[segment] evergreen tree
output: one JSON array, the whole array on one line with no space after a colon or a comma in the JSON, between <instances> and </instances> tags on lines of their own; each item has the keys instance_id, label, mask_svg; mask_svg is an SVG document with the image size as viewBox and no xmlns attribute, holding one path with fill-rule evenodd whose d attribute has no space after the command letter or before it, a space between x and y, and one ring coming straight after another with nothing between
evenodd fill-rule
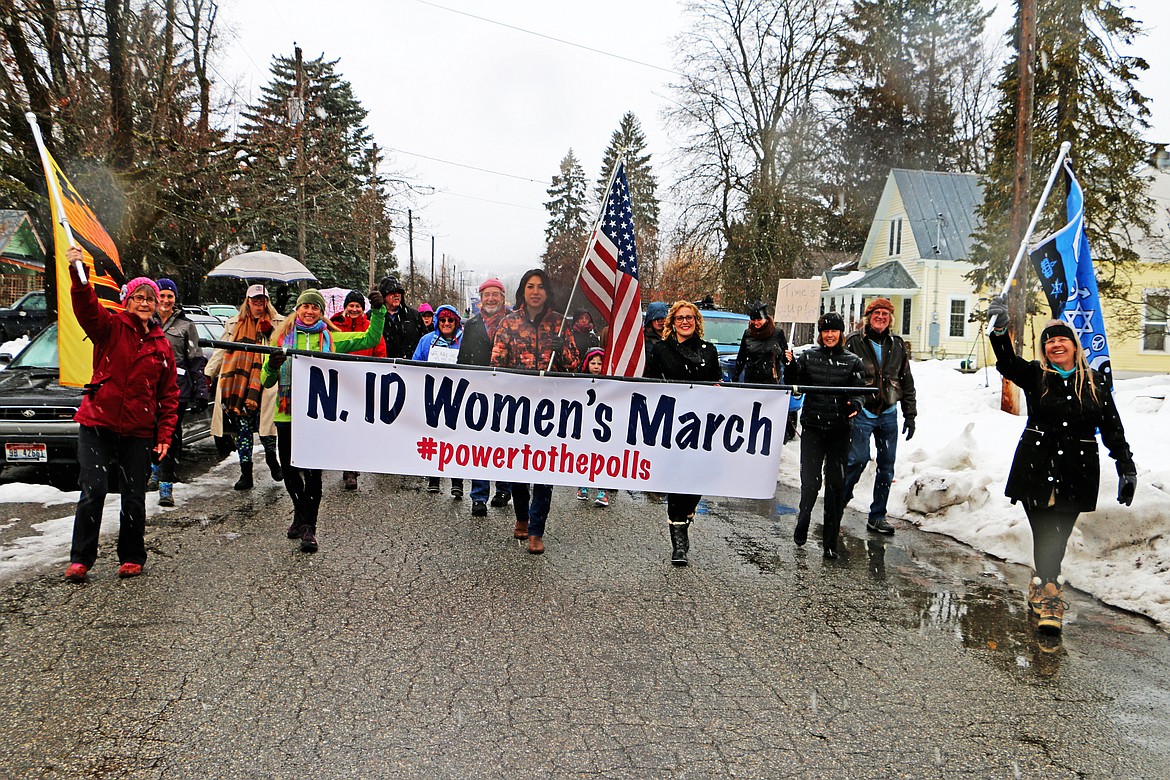
<instances>
[{"instance_id":1,"label":"evergreen tree","mask_svg":"<svg viewBox=\"0 0 1170 780\"><path fill-rule=\"evenodd\" d=\"M636 235L640 282L644 290L644 298L656 288L658 277L658 228L660 208L656 193L657 181L650 164L650 154L645 151L647 142L639 121L631 111L623 115L619 127L613 133L605 153L596 186L598 204L605 196L605 191L620 151L625 163L625 169L630 191Z\"/></svg>"},{"instance_id":2,"label":"evergreen tree","mask_svg":"<svg viewBox=\"0 0 1170 780\"><path fill-rule=\"evenodd\" d=\"M989 12L982 9L979 0L855 0L845 31L839 38L839 59L849 86L836 92L843 116L838 167L843 222L840 248L857 251L862 246L890 169L895 167L932 170L970 170L963 166L979 159L979 155L964 155L956 106L970 102L958 93L980 88L963 78L982 55L980 41Z\"/></svg>"},{"instance_id":3,"label":"evergreen tree","mask_svg":"<svg viewBox=\"0 0 1170 780\"><path fill-rule=\"evenodd\" d=\"M1138 90L1135 82L1148 65L1140 58L1120 55L1142 31L1138 22L1126 15L1124 7L1114 0L1037 0L1037 55L1030 204L1035 205L1063 141L1072 143L1070 158L1085 195L1086 226L1102 295L1119 298L1126 291L1117 278L1118 269L1137 258L1123 238L1132 231L1145 229L1153 209L1139 172L1151 151L1139 134L1148 127L1147 99ZM984 193L973 261L979 265L968 275L976 284L999 288L1019 247L1009 246L1018 84L1018 60L1015 56L1002 69L999 106L992 123L994 152L982 181ZM1056 187L1038 227L1036 238L1067 223L1060 187ZM1013 50L1018 52L1018 23L1010 34Z\"/></svg>"},{"instance_id":4,"label":"evergreen tree","mask_svg":"<svg viewBox=\"0 0 1170 780\"><path fill-rule=\"evenodd\" d=\"M367 113L354 94L350 84L336 70L337 60L326 61L323 56L301 63L299 95L296 59L276 55L270 65L272 77L255 105L244 111L240 143L245 152L237 185L241 238L257 250L262 246L296 257L304 250L303 260L323 284L364 288L368 271L370 220L375 220L377 267L380 273L394 265L389 221L380 188L376 205L370 207L371 137L364 123Z\"/></svg>"},{"instance_id":5,"label":"evergreen tree","mask_svg":"<svg viewBox=\"0 0 1170 780\"><path fill-rule=\"evenodd\" d=\"M546 239L546 249L542 259L544 269L552 279L564 304L571 288L589 235L589 225L586 205L587 201L587 179L583 168L571 148L560 163L558 174L553 176L551 185L546 191L550 198L544 205L549 215L549 220L545 231Z\"/></svg>"}]
</instances>

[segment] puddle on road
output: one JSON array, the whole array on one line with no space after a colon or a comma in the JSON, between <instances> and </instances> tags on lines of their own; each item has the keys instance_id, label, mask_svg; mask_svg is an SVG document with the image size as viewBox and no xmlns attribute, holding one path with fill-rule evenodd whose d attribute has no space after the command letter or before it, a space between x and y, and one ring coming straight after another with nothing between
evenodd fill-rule
<instances>
[{"instance_id":1,"label":"puddle on road","mask_svg":"<svg viewBox=\"0 0 1170 780\"><path fill-rule=\"evenodd\" d=\"M1016 565L1000 562L946 537L914 531L893 538L872 536L860 539L843 530L839 545L842 558L828 565L854 571L864 569L875 588L874 601L882 607L861 615L870 620L895 623L903 628L947 636L1021 680L1046 680L1057 674L1069 655L1060 638L1038 633L1025 601L1026 570ZM762 572L787 577L819 563L819 526L815 518L805 553L796 553L791 538L796 509L776 500L723 499L719 503L720 510L747 513L765 519L767 533L764 539L745 530L734 535L735 549L741 557ZM1142 618L1113 610L1085 594L1074 592L1067 625L1080 636L1091 629L1093 634L1116 637L1119 630L1129 635L1159 634L1157 628Z\"/></svg>"}]
</instances>

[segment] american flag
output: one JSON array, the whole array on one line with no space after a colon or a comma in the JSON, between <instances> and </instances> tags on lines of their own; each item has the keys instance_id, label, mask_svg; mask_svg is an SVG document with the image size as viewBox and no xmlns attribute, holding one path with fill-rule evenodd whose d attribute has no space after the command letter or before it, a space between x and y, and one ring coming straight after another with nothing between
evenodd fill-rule
<instances>
[{"instance_id":1,"label":"american flag","mask_svg":"<svg viewBox=\"0 0 1170 780\"><path fill-rule=\"evenodd\" d=\"M645 362L645 350L642 326L641 297L631 200L623 163L619 163L601 210L601 218L591 237L579 283L587 297L609 323L606 350L606 375L641 376Z\"/></svg>"}]
</instances>

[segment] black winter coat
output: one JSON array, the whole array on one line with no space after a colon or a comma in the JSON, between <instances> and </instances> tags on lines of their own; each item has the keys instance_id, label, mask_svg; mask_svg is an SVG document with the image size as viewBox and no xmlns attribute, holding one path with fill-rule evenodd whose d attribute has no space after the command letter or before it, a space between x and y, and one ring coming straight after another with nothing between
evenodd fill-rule
<instances>
[{"instance_id":1,"label":"black winter coat","mask_svg":"<svg viewBox=\"0 0 1170 780\"><path fill-rule=\"evenodd\" d=\"M990 340L997 359L997 370L1024 391L1029 416L1015 453L1005 491L1008 497L1046 507L1055 498L1052 508L1067 511L1086 512L1095 510L1100 480L1100 463L1096 433L1098 429L1119 474L1136 474L1136 468L1112 394L1101 375L1094 371L1092 378L1097 390L1096 400L1084 387L1081 401L1077 400L1075 389L1076 374L1066 379L1053 371L1046 371L1038 361L1028 361L1015 355L1010 336L993 334Z\"/></svg>"},{"instance_id":2,"label":"black winter coat","mask_svg":"<svg viewBox=\"0 0 1170 780\"><path fill-rule=\"evenodd\" d=\"M183 404L196 400L209 400L209 386L203 371L207 361L199 344L199 333L194 323L180 310L176 309L169 319L161 325L162 331L168 338L175 356L179 402Z\"/></svg>"},{"instance_id":3,"label":"black winter coat","mask_svg":"<svg viewBox=\"0 0 1170 780\"><path fill-rule=\"evenodd\" d=\"M809 349L799 355L786 368L787 383L793 385L820 386L864 387L864 367L860 358L839 345L832 348L821 346ZM851 428L852 424L851 414L859 412L862 407L863 394L842 394L808 393L803 403L801 422L803 426L827 429Z\"/></svg>"},{"instance_id":4,"label":"black winter coat","mask_svg":"<svg viewBox=\"0 0 1170 780\"><path fill-rule=\"evenodd\" d=\"M416 310L403 303L394 315L387 312L383 331L387 354L388 358L400 358L411 359L419 341L425 330L421 316Z\"/></svg>"},{"instance_id":5,"label":"black winter coat","mask_svg":"<svg viewBox=\"0 0 1170 780\"><path fill-rule=\"evenodd\" d=\"M742 336L739 351L736 358L733 378L739 381L741 370L744 374L741 381L751 383L774 384L781 383L783 376L784 353L789 349L784 330L775 329L772 336L766 339L753 338L748 328Z\"/></svg>"},{"instance_id":6,"label":"black winter coat","mask_svg":"<svg viewBox=\"0 0 1170 780\"><path fill-rule=\"evenodd\" d=\"M649 378L686 381L713 382L719 381L722 377L717 350L713 344L697 337L692 337L684 342L678 342L673 336L669 339L661 341L653 347L648 354L644 375Z\"/></svg>"},{"instance_id":7,"label":"black winter coat","mask_svg":"<svg viewBox=\"0 0 1170 780\"><path fill-rule=\"evenodd\" d=\"M485 366L490 365L492 342L489 337L481 315L476 315L464 325L457 361L458 364Z\"/></svg>"},{"instance_id":8,"label":"black winter coat","mask_svg":"<svg viewBox=\"0 0 1170 780\"><path fill-rule=\"evenodd\" d=\"M847 350L859 356L864 364L864 375L867 386L880 388L878 393L866 396L864 403L866 409L876 415L900 401L902 414L905 419L914 419L917 413L915 385L910 367L910 356L903 339L887 330L880 338L882 356L879 366L876 352L870 339L877 337L864 328L849 334L844 345Z\"/></svg>"}]
</instances>

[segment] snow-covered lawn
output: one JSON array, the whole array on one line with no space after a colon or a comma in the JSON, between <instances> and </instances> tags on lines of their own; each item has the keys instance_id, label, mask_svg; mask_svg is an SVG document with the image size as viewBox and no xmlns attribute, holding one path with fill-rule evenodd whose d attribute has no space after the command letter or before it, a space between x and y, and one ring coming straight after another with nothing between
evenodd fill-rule
<instances>
[{"instance_id":1,"label":"snow-covered lawn","mask_svg":"<svg viewBox=\"0 0 1170 780\"><path fill-rule=\"evenodd\" d=\"M1026 418L1000 412L1000 377L993 367L970 375L958 372L958 361L918 361L912 366L918 397L917 433L909 443L900 438L895 475L888 508L891 516L909 521L926 531L942 533L1008 561L1032 565L1030 528L1021 505L1014 505L1002 494L1014 451ZM1170 624L1170 375L1117 381L1115 397L1138 468L1138 489L1131 508L1118 504L1115 464L1101 446L1101 485L1097 511L1079 516L1062 569L1070 584L1108 603L1150 616L1166 627ZM794 485L799 483L799 444L794 441L787 446L781 466L781 480ZM868 512L874 472L872 464L862 477L850 506Z\"/></svg>"}]
</instances>

